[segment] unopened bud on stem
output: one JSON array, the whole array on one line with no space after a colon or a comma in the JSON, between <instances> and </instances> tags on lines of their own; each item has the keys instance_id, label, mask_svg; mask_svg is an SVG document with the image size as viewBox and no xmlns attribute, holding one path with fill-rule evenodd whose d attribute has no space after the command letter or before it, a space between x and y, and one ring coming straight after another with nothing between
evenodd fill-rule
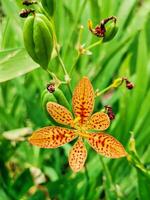
<instances>
[{"instance_id":1,"label":"unopened bud on stem","mask_svg":"<svg viewBox=\"0 0 150 200\"><path fill-rule=\"evenodd\" d=\"M55 84L53 83L51 83L47 85L47 90L51 93L53 93L55 90Z\"/></svg>"},{"instance_id":2,"label":"unopened bud on stem","mask_svg":"<svg viewBox=\"0 0 150 200\"><path fill-rule=\"evenodd\" d=\"M105 105L104 108L105 108L105 112L106 112L110 119L110 120L114 120L115 119L115 115L113 111L111 106Z\"/></svg>"},{"instance_id":3,"label":"unopened bud on stem","mask_svg":"<svg viewBox=\"0 0 150 200\"><path fill-rule=\"evenodd\" d=\"M115 36L118 30L118 28L116 24L116 19L117 21L116 17L112 16L107 18L102 20L99 25L98 25L94 28L93 29L93 25L91 20L88 21L88 27L91 32L98 37L99 37L103 38L103 42L106 42L113 39Z\"/></svg>"}]
</instances>

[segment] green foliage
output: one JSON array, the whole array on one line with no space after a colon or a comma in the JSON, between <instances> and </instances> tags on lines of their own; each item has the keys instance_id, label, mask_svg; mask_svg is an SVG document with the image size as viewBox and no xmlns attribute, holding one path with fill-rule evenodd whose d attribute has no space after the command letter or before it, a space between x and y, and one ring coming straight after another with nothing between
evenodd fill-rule
<instances>
[{"instance_id":1,"label":"green foliage","mask_svg":"<svg viewBox=\"0 0 150 200\"><path fill-rule=\"evenodd\" d=\"M25 7L21 4L21 0L1 0L0 7L0 53L0 164L0 200L22 200L27 199L32 200L51 199L70 200L68 199L89 200L138 200L145 200L149 199L150 183L149 167L150 159L150 139L149 135L150 131L150 122L149 118L150 112L150 92L149 88L150 84L150 29L149 25L150 17L150 0L140 1L110 0L104 1L88 0L75 1L59 0L55 1L55 10L53 18L58 42L61 48L60 53L71 79L71 88L73 89L82 76L88 76L92 82L94 89L100 91L112 83L113 80L119 77L127 77L135 84L135 88L130 91L123 85L108 95L97 97L95 108L96 111L103 109L103 106L107 104L111 105L116 114L116 119L114 120L108 132L114 136L130 151L128 147L131 131L134 135L136 148L139 158L133 156L133 160L124 158L116 160L104 158L98 155L87 146L88 154L88 158L86 162L86 168L77 174L73 173L68 166L68 153L72 145L68 144L58 149L41 149L31 146L27 141L27 137L28 133L25 132L23 136L15 136L14 132L21 131L25 127L33 130L50 124L42 106L41 97L42 93L46 86L50 81L52 76L47 73L38 66L29 56L24 47L22 31L24 20L19 17L20 10ZM101 44L91 49L92 55L81 55L79 58L76 48L81 44L85 44L85 48L99 40L89 32L87 25L88 18L92 20L94 24L98 24L102 19L113 15L117 17L118 31L113 40ZM48 69L52 73L56 74L59 79L65 81L64 72L61 67L59 59L54 52L56 58L50 61ZM69 102L71 102L69 90L66 84L62 84L61 89ZM7 135L8 131L12 131L10 140ZM37 4L30 7L36 9ZM83 30L79 27L81 25L85 26ZM73 71L70 69L75 62ZM82 39L80 34L82 31Z\"/></svg>"}]
</instances>

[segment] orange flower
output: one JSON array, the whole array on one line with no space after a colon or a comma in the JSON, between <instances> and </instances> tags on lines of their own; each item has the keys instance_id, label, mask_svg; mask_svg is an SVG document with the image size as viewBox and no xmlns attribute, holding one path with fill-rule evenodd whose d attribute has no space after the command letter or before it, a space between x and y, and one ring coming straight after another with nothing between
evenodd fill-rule
<instances>
[{"instance_id":1,"label":"orange flower","mask_svg":"<svg viewBox=\"0 0 150 200\"><path fill-rule=\"evenodd\" d=\"M30 138L29 137L29 142L32 144L42 148L56 148L65 144L69 142L78 137L77 141L72 148L69 155L69 164L71 168L74 172L77 172L83 168L87 155L87 151L85 147L83 142L83 138L86 138L91 147L96 150L96 152L101 154L104 156L111 158L118 158L126 156L127 154L124 148L120 142L110 135L106 134L102 132L96 132L98 131L102 131L106 130L109 126L110 122L109 118L107 114L103 112L97 112L92 115L92 113L94 106L94 91L92 85L87 77L83 77L75 89L73 96L72 102L75 119L73 119L72 113L63 106L53 102L47 102L47 110L53 119L57 122L63 125L67 125L67 128L56 126L50 126L42 128L34 132ZM91 132L95 130L95 133Z\"/></svg>"}]
</instances>

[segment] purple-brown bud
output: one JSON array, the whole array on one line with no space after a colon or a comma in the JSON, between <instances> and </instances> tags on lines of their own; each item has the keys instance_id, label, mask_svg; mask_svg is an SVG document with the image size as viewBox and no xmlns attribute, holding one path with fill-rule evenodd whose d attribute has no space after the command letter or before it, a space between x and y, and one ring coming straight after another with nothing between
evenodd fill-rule
<instances>
[{"instance_id":1,"label":"purple-brown bud","mask_svg":"<svg viewBox=\"0 0 150 200\"><path fill-rule=\"evenodd\" d=\"M134 88L134 84L132 82L126 81L126 87L131 90L132 89Z\"/></svg>"},{"instance_id":2,"label":"purple-brown bud","mask_svg":"<svg viewBox=\"0 0 150 200\"><path fill-rule=\"evenodd\" d=\"M53 83L51 83L47 85L47 90L51 93L53 93L55 90L55 84Z\"/></svg>"},{"instance_id":3,"label":"purple-brown bud","mask_svg":"<svg viewBox=\"0 0 150 200\"><path fill-rule=\"evenodd\" d=\"M127 79L128 78L123 78L124 81L125 79L126 87L127 88L130 90L134 88L134 84Z\"/></svg>"},{"instance_id":4,"label":"purple-brown bud","mask_svg":"<svg viewBox=\"0 0 150 200\"><path fill-rule=\"evenodd\" d=\"M29 6L33 4L37 4L37 2L35 1L23 0L22 4L26 6Z\"/></svg>"},{"instance_id":5,"label":"purple-brown bud","mask_svg":"<svg viewBox=\"0 0 150 200\"><path fill-rule=\"evenodd\" d=\"M114 120L115 119L115 115L112 109L113 108L107 105L103 106L105 107L105 110L107 114L108 115L110 120Z\"/></svg>"},{"instance_id":6,"label":"purple-brown bud","mask_svg":"<svg viewBox=\"0 0 150 200\"><path fill-rule=\"evenodd\" d=\"M34 10L32 9L25 9L21 10L21 12L19 14L20 17L24 18L29 17L27 16L31 13L34 13Z\"/></svg>"},{"instance_id":7,"label":"purple-brown bud","mask_svg":"<svg viewBox=\"0 0 150 200\"><path fill-rule=\"evenodd\" d=\"M107 18L106 18L101 21L99 25L98 25L94 28L93 29L93 25L91 20L88 21L88 27L91 32L98 37L99 37L103 38L103 42L109 41L109 40L113 39L116 34L118 30L118 27L116 25L116 17L112 16ZM107 25L106 25L107 23L109 24ZM109 23L107 22L111 22Z\"/></svg>"}]
</instances>

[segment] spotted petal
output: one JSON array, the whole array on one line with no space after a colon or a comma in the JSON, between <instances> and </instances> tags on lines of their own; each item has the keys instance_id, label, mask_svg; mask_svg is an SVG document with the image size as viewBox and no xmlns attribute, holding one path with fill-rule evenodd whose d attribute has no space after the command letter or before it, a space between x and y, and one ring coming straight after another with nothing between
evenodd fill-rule
<instances>
[{"instance_id":1,"label":"spotted petal","mask_svg":"<svg viewBox=\"0 0 150 200\"><path fill-rule=\"evenodd\" d=\"M115 139L115 138L110 135L104 133L100 133L96 134L90 134L93 136L87 139L92 148L97 152L101 154L106 157L113 158L118 158L126 156L127 154L124 148L120 142Z\"/></svg>"},{"instance_id":2,"label":"spotted petal","mask_svg":"<svg viewBox=\"0 0 150 200\"><path fill-rule=\"evenodd\" d=\"M69 157L69 164L71 168L74 172L78 172L79 171L83 168L85 161L87 157L87 151L85 147L83 141L82 143L82 139L79 138L77 142L75 143L70 152Z\"/></svg>"},{"instance_id":3,"label":"spotted petal","mask_svg":"<svg viewBox=\"0 0 150 200\"><path fill-rule=\"evenodd\" d=\"M93 110L94 104L94 91L92 86L88 78L87 77L83 77L77 86L74 91L72 102L73 102L73 110L75 114L76 117L79 117L80 121L79 119L80 124L84 124L88 119L90 117Z\"/></svg>"},{"instance_id":4,"label":"spotted petal","mask_svg":"<svg viewBox=\"0 0 150 200\"><path fill-rule=\"evenodd\" d=\"M75 139L76 135L74 131L65 128L54 126L49 126L40 129L34 132L33 133L31 137L29 138L29 142L34 145L43 148L56 148L65 144Z\"/></svg>"},{"instance_id":5,"label":"spotted petal","mask_svg":"<svg viewBox=\"0 0 150 200\"><path fill-rule=\"evenodd\" d=\"M110 120L107 114L103 112L98 112L94 114L93 114L88 122L86 126L87 126L88 129L98 130L102 131L107 129L110 125Z\"/></svg>"},{"instance_id":6,"label":"spotted petal","mask_svg":"<svg viewBox=\"0 0 150 200\"><path fill-rule=\"evenodd\" d=\"M48 112L55 121L61 124L65 125L69 125L73 124L73 120L71 112L69 111L63 106L53 102L48 102L47 105L47 110Z\"/></svg>"}]
</instances>

